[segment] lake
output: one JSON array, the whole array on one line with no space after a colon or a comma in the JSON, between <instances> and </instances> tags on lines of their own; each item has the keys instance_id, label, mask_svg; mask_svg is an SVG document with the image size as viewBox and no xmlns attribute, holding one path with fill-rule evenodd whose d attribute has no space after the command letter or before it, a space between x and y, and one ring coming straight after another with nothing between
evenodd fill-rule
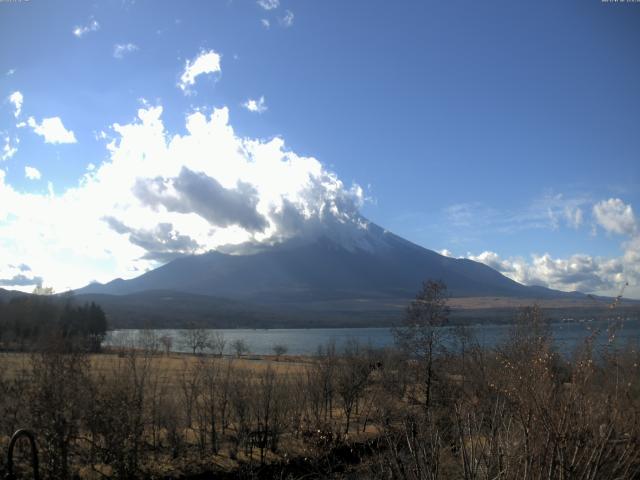
<instances>
[{"instance_id":1,"label":"lake","mask_svg":"<svg viewBox=\"0 0 640 480\"><path fill-rule=\"evenodd\" d=\"M390 328L321 328L319 329L222 329L210 330L223 334L227 344L224 353L231 353L230 343L236 339L242 339L249 345L250 353L257 355L272 354L274 345L286 345L288 355L308 355L315 354L319 347L334 341L338 350L353 338L363 344L378 347L393 345L393 336ZM595 321L587 322L556 323L551 326L557 348L564 353L570 353L590 335L596 331L596 344L601 346L610 342L611 327L618 326L612 341L615 346L623 346L630 342L637 346L640 340L640 320L627 320L622 322ZM181 330L132 330L115 330L110 332L104 342L104 346L141 346L143 338L166 336L172 337L172 352L190 352L189 348L182 342ZM506 338L511 327L507 325L488 325L470 327L482 345L487 346L497 345Z\"/></svg>"}]
</instances>

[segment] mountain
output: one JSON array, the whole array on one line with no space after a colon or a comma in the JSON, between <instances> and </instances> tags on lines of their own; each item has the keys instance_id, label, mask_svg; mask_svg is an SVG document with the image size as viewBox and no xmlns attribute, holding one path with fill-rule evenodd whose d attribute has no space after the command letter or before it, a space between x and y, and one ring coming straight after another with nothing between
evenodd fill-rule
<instances>
[{"instance_id":1,"label":"mountain","mask_svg":"<svg viewBox=\"0 0 640 480\"><path fill-rule=\"evenodd\" d=\"M12 290L8 290L1 288L0 289L0 301L5 302L7 302L15 298L27 296L29 294L27 294L23 292Z\"/></svg>"},{"instance_id":2,"label":"mountain","mask_svg":"<svg viewBox=\"0 0 640 480\"><path fill-rule=\"evenodd\" d=\"M510 321L516 308L537 302L554 318L594 316L594 310L601 310L600 315L610 315L608 305L612 299L598 299L576 292L561 292L542 287L521 285L483 264L466 259L449 258L414 244L363 219L340 221L334 218L322 222L306 233L273 245L250 244L223 248L203 254L181 257L130 280L116 279L105 284L93 283L72 293L79 303L94 301L104 308L112 328L152 326L158 328L176 328L195 323L224 328L242 327L255 328L378 326L389 325L400 318L406 306L427 279L443 280L448 287L454 320L483 321ZM8 301L10 297L23 294L0 290L0 300ZM637 310L639 303L624 306Z\"/></svg>"},{"instance_id":3,"label":"mountain","mask_svg":"<svg viewBox=\"0 0 640 480\"><path fill-rule=\"evenodd\" d=\"M444 281L452 297L482 297L491 296L539 299L576 297L583 294L559 292L540 287L527 287L512 280L483 264L469 260L446 257L412 243L385 230L374 224L369 223L364 226L347 225L308 239L296 239L272 246L265 246L247 254L232 254L216 251L179 258L130 280L117 279L105 284L94 283L76 291L76 294L96 294L125 295L151 291L170 291L266 304L300 304L306 302L330 302L350 300L405 300L413 297L425 279L438 279Z\"/></svg>"}]
</instances>

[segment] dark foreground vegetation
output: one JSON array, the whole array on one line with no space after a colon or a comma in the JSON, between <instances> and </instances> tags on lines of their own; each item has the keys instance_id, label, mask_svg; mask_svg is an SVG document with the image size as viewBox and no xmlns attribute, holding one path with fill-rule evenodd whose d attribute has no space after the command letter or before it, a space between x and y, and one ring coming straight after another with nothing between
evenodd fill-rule
<instances>
[{"instance_id":1,"label":"dark foreground vegetation","mask_svg":"<svg viewBox=\"0 0 640 480\"><path fill-rule=\"evenodd\" d=\"M619 323L611 323L609 343L596 351L591 337L569 357L556 353L548 326L535 306L519 313L508 339L495 348L481 347L470 331L462 327L442 338L449 314L442 284L429 283L407 310L405 321L397 330L397 348L382 351L351 343L340 353L329 344L311 358L250 361L210 355L167 355L149 347L95 355L82 348L69 349L62 335L51 334L48 342L30 354L6 353L0 357L0 430L4 452L9 435L17 428L29 427L37 433L42 474L48 478L215 478L279 478L480 479L640 479L640 355L637 344L620 345L614 340ZM26 461L18 466L28 475Z\"/></svg>"},{"instance_id":2,"label":"dark foreground vegetation","mask_svg":"<svg viewBox=\"0 0 640 480\"><path fill-rule=\"evenodd\" d=\"M76 305L73 298L56 298L49 296L33 295L29 296L18 296L6 302L0 301L0 345L4 351L10 350L19 351L45 349L52 338L63 339L65 349L87 350L91 352L98 352L107 332L107 319L101 307L93 302L82 305Z\"/></svg>"}]
</instances>

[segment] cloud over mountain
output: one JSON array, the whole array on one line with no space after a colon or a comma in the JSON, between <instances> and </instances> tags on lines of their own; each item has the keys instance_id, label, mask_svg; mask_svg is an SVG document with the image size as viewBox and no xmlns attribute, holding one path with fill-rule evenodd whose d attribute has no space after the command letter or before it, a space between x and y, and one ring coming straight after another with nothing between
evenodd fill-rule
<instances>
[{"instance_id":1,"label":"cloud over mountain","mask_svg":"<svg viewBox=\"0 0 640 480\"><path fill-rule=\"evenodd\" d=\"M256 211L257 197L257 191L249 184L239 181L236 188L230 189L225 188L214 178L210 177L203 173L195 173L184 166L177 177L169 179L158 177L154 179L138 179L133 189L134 193L142 203L156 209L162 206L168 211L186 214L194 213L208 221L211 225L225 227L232 225L237 225L251 232L263 231L267 225L266 219Z\"/></svg>"},{"instance_id":2,"label":"cloud over mountain","mask_svg":"<svg viewBox=\"0 0 640 480\"><path fill-rule=\"evenodd\" d=\"M60 194L21 193L5 182L4 172L0 170L0 237L8 240L13 262L29 261L36 274L47 272L44 281L61 289L78 286L95 279L104 281L118 276L127 278L179 255L250 243L276 243L295 236L313 236L330 227L351 224L357 229L362 226L358 211L364 197L360 186L346 187L339 178L314 158L301 156L285 148L285 142L279 137L265 140L239 137L229 123L229 111L225 108L213 109L209 114L198 111L186 115L186 131L180 135L167 132L162 119L162 106L140 108L136 120L126 124L113 124L107 150L110 158L82 177L78 185Z\"/></svg>"},{"instance_id":3,"label":"cloud over mountain","mask_svg":"<svg viewBox=\"0 0 640 480\"><path fill-rule=\"evenodd\" d=\"M187 235L182 235L174 230L172 224L168 223L160 223L154 229L148 230L138 230L134 228L130 228L120 221L112 217L104 217L103 219L116 233L128 235L129 242L142 248L147 252L143 256L144 259L153 260L164 262L171 260L179 256L192 253L198 248L198 244Z\"/></svg>"},{"instance_id":4,"label":"cloud over mountain","mask_svg":"<svg viewBox=\"0 0 640 480\"><path fill-rule=\"evenodd\" d=\"M0 276L5 281L35 284L42 280L61 289L76 287L95 279L105 281L117 276L128 278L182 255L220 249L233 252L234 246L278 243L294 237L308 238L329 235L346 245L358 245L365 222L358 212L365 198L359 185L347 186L315 158L302 156L286 149L283 138L257 139L237 136L229 121L229 109L196 110L185 116L185 132L178 134L168 132L162 118L162 106L146 106L137 111L137 118L129 123L112 125L107 160L84 175L77 186L55 196L52 186L48 194L20 193L5 182L5 172L0 169L0 237L6 240L0 247L0 256L33 265L34 275L27 276L17 270ZM517 217L521 223L551 226L562 223L575 229L591 222L606 232L623 236L621 257L601 257L579 254L560 259L545 253L528 257L502 257L491 250L467 257L486 264L520 283L567 290L615 292L624 281L640 285L640 242L637 220L631 206L616 198L590 203L584 200L570 202L555 197L528 215ZM458 224L466 225L478 217L475 209L466 206L450 210ZM61 124L57 134L41 131L46 140L61 142L71 134ZM494 212L485 213L484 223L502 217ZM40 125L31 119L30 126L42 129L51 125L44 120ZM38 178L33 170L29 178Z\"/></svg>"}]
</instances>

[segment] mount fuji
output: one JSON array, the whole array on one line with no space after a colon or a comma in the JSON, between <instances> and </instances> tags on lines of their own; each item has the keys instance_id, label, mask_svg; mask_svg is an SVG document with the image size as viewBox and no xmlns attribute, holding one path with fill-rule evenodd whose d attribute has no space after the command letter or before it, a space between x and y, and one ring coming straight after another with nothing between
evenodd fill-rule
<instances>
[{"instance_id":1,"label":"mount fuji","mask_svg":"<svg viewBox=\"0 0 640 480\"><path fill-rule=\"evenodd\" d=\"M380 324L398 316L426 279L442 280L448 286L448 292L453 299L490 298L530 303L556 301L573 303L587 298L579 292L561 292L538 286L525 286L510 279L484 264L467 259L446 257L410 242L360 217L358 222L331 222L309 234L270 245L250 244L224 248L197 255L183 256L130 280L117 279L104 284L93 283L74 292L76 296L98 301L121 322L129 323L134 316L137 324L144 318L153 325L175 326L192 320L227 326L276 326Z\"/></svg>"}]
</instances>

